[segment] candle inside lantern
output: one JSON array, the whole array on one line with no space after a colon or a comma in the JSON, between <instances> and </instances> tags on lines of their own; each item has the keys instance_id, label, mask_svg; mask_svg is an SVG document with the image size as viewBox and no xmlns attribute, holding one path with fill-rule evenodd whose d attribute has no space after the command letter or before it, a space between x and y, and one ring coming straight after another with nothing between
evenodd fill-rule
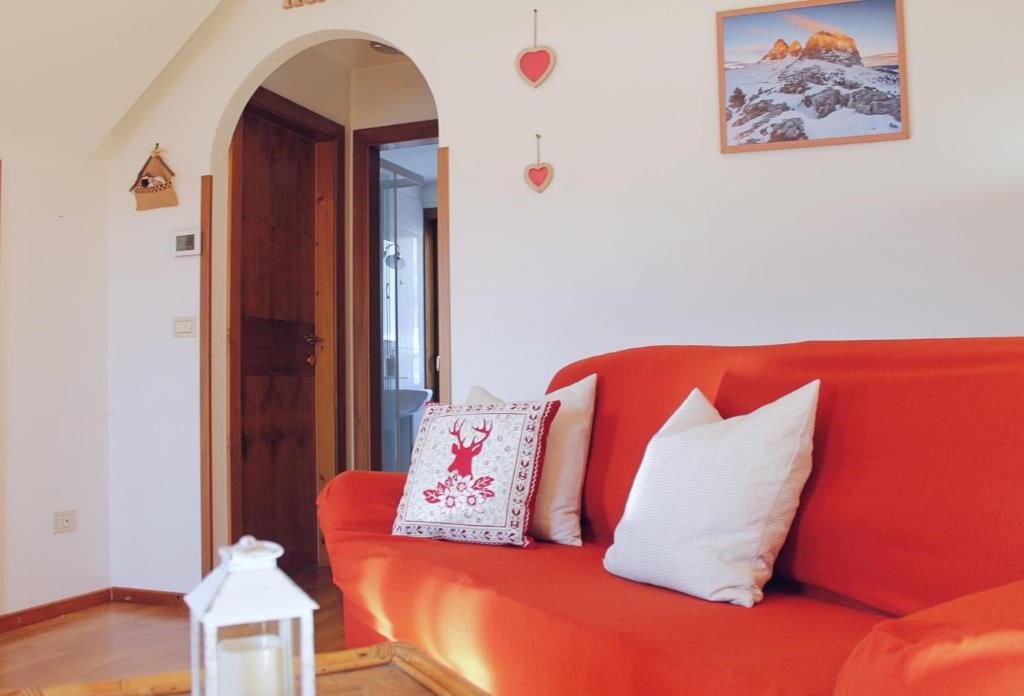
<instances>
[{"instance_id":1,"label":"candle inside lantern","mask_svg":"<svg viewBox=\"0 0 1024 696\"><path fill-rule=\"evenodd\" d=\"M218 696L289 696L292 692L285 680L284 650L279 636L268 634L223 640L218 643Z\"/></svg>"}]
</instances>

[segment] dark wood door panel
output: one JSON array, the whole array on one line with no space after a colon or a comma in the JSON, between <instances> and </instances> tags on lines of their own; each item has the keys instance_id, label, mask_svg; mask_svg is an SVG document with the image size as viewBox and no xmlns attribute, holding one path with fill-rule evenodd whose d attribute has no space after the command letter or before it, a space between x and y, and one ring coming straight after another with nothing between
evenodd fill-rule
<instances>
[{"instance_id":1,"label":"dark wood door panel","mask_svg":"<svg viewBox=\"0 0 1024 696\"><path fill-rule=\"evenodd\" d=\"M240 310L241 348L241 520L244 533L282 543L286 552L279 565L290 573L317 563L316 496L316 416L315 367L305 359L316 352L305 337L315 335L315 142L253 112L243 114L243 169L239 176L242 198Z\"/></svg>"},{"instance_id":2,"label":"dark wood door panel","mask_svg":"<svg viewBox=\"0 0 1024 696\"><path fill-rule=\"evenodd\" d=\"M315 467L314 420L309 416L314 406L314 380L312 376L280 376L248 375L243 377L242 416L244 426L242 439L243 479L242 499L245 533L282 544L286 552L278 564L287 572L294 572L316 564Z\"/></svg>"},{"instance_id":3,"label":"dark wood door panel","mask_svg":"<svg viewBox=\"0 0 1024 696\"><path fill-rule=\"evenodd\" d=\"M312 323L242 316L242 327L245 349L242 356L242 375L284 375L313 377L315 373L315 366L306 359L314 353L314 346L307 341L307 337L315 336L315 325Z\"/></svg>"},{"instance_id":4,"label":"dark wood door panel","mask_svg":"<svg viewBox=\"0 0 1024 696\"><path fill-rule=\"evenodd\" d=\"M315 143L264 119L247 113L245 119L243 190L243 222L241 315L314 322L314 279Z\"/></svg>"}]
</instances>

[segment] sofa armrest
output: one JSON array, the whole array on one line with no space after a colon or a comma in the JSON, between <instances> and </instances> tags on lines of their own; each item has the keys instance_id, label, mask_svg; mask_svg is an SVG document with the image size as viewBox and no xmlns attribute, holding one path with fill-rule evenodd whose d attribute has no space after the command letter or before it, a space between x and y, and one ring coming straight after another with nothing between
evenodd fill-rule
<instances>
[{"instance_id":1,"label":"sofa armrest","mask_svg":"<svg viewBox=\"0 0 1024 696\"><path fill-rule=\"evenodd\" d=\"M897 619L881 622L855 647L839 675L835 696L874 695L912 695L977 696L1011 694L1024 694L1024 580L970 595Z\"/></svg>"},{"instance_id":2,"label":"sofa armrest","mask_svg":"<svg viewBox=\"0 0 1024 696\"><path fill-rule=\"evenodd\" d=\"M317 498L319 522L325 538L329 543L340 532L350 531L384 533L390 533L404 488L406 475L399 473L355 471L348 471L339 475L329 482Z\"/></svg>"}]
</instances>

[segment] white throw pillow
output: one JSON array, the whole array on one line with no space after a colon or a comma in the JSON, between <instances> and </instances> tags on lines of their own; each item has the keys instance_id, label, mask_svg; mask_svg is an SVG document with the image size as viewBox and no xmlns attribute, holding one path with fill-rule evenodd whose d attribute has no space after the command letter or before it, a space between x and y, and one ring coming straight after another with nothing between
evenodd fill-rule
<instances>
[{"instance_id":1,"label":"white throw pillow","mask_svg":"<svg viewBox=\"0 0 1024 696\"><path fill-rule=\"evenodd\" d=\"M588 458L596 391L597 375L591 375L573 384L548 394L543 398L559 401L561 405L552 424L547 445L530 533L535 539L576 546L582 546L580 514L582 490ZM467 405L504 403L501 399L479 386L473 386L467 400Z\"/></svg>"},{"instance_id":2,"label":"white throw pillow","mask_svg":"<svg viewBox=\"0 0 1024 696\"><path fill-rule=\"evenodd\" d=\"M609 572L633 580L658 585L712 601L723 601L749 607L763 599L762 588L771 576L775 559L786 537L799 503L799 496L811 470L814 425L820 381L816 381L748 415L724 420L699 390L695 389L652 439L647 448L611 546L606 553L603 564Z\"/></svg>"}]
</instances>

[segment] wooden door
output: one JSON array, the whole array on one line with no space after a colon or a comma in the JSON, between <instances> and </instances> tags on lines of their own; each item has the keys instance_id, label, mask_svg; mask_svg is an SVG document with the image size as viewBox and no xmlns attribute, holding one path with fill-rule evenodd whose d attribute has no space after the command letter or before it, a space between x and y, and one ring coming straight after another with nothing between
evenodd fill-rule
<instances>
[{"instance_id":1,"label":"wooden door","mask_svg":"<svg viewBox=\"0 0 1024 696\"><path fill-rule=\"evenodd\" d=\"M232 229L232 395L234 402L232 430L232 537L248 534L278 542L286 549L279 566L293 573L317 564L319 552L315 500L319 487L336 472L338 456L338 396L341 392L337 374L337 235L339 216L340 137L324 139L324 123L312 121L320 130L309 128L310 112L271 93L259 92L243 113L231 147Z\"/></svg>"}]
</instances>

